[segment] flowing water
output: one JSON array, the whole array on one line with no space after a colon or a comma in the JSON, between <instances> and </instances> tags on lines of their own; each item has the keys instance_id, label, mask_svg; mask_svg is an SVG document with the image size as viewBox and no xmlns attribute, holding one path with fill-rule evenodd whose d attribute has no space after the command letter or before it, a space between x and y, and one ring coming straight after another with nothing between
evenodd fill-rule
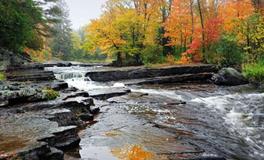
<instances>
[{"instance_id":1,"label":"flowing water","mask_svg":"<svg viewBox=\"0 0 264 160\"><path fill-rule=\"evenodd\" d=\"M48 68L56 73L56 78L65 80L70 85L86 91L97 89L107 89L117 87L127 87L131 89L132 93L124 96L111 98L107 101L102 101L96 100L95 103L101 107L102 113L96 118L97 122L80 133L81 139L80 148L76 153L66 157L66 159L94 159L103 160L126 159L130 160L157 159L185 159L199 157L225 157L226 159L257 160L264 160L264 93L251 86L225 87L220 87L209 84L181 84L159 85L129 86L125 86L121 83L102 83L94 82L85 76L86 72L95 68L68 67L66 68Z\"/></svg>"}]
</instances>

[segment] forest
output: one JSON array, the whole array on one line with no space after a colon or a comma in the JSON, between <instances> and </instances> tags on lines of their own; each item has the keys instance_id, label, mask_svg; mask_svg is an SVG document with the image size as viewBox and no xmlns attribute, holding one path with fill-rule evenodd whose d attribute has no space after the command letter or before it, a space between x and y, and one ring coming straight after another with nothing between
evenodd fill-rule
<instances>
[{"instance_id":1,"label":"forest","mask_svg":"<svg viewBox=\"0 0 264 160\"><path fill-rule=\"evenodd\" d=\"M69 60L74 61L99 61L114 60L115 66L143 65L165 65L199 63L206 63L215 64L220 67L233 66L239 69L243 69L245 75L254 79L259 80L264 79L264 34L263 3L259 0L108 0L104 6L102 15L77 31L71 30L71 23L68 17L69 13L65 0L10 0L0 2L0 36L0 46L16 53L27 53L36 61L45 61L53 59Z\"/></svg>"}]
</instances>

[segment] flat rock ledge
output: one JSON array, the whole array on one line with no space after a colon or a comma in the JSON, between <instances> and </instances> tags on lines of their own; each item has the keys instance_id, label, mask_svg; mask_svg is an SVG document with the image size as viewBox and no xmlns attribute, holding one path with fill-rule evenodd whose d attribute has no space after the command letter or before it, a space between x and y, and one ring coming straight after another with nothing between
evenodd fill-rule
<instances>
[{"instance_id":1,"label":"flat rock ledge","mask_svg":"<svg viewBox=\"0 0 264 160\"><path fill-rule=\"evenodd\" d=\"M93 98L86 92L77 90L76 88L68 88L67 83L60 81L43 81L38 83L18 82L5 82L0 85L0 133L0 160L20 159L29 160L44 160L53 159L60 160L64 159L64 151L75 148L79 146L80 138L78 135L79 130L87 126L88 122L93 120L94 116L100 112L100 108L94 108ZM49 100L43 97L41 90L46 87L51 88L59 92L60 96L54 100Z\"/></svg>"},{"instance_id":2,"label":"flat rock ledge","mask_svg":"<svg viewBox=\"0 0 264 160\"><path fill-rule=\"evenodd\" d=\"M91 78L94 81L102 82L117 81L123 80L142 79L146 79L158 77L164 77L186 75L184 80L182 82L187 81L185 80L194 81L193 77L188 77L188 75L193 75L193 76L201 74L206 74L211 76L204 77L203 75L202 80L206 80L210 79L213 74L213 73L217 72L217 70L216 66L207 64L191 64L189 65L178 65L165 67L153 68L148 68L143 66L137 67L109 68L105 67L99 68L93 71L89 71L86 75L86 76Z\"/></svg>"}]
</instances>

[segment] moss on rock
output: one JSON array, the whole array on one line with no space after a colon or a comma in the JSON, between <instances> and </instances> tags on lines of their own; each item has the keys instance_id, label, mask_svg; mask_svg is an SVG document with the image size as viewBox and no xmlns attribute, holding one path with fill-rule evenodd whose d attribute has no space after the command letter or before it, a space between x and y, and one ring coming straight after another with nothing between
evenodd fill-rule
<instances>
[{"instance_id":1,"label":"moss on rock","mask_svg":"<svg viewBox=\"0 0 264 160\"><path fill-rule=\"evenodd\" d=\"M45 99L50 100L54 100L60 96L59 94L60 93L50 88L44 88L42 91L42 92L44 95Z\"/></svg>"}]
</instances>

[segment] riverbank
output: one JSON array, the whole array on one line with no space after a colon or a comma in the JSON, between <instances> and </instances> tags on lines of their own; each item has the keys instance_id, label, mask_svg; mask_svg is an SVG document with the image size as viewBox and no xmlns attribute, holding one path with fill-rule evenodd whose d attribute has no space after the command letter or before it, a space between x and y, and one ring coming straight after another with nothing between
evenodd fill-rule
<instances>
[{"instance_id":1,"label":"riverbank","mask_svg":"<svg viewBox=\"0 0 264 160\"><path fill-rule=\"evenodd\" d=\"M55 80L54 75L49 72L45 71L41 64L34 64L30 65L24 65L9 67L6 71L8 81L5 81L0 84L0 97L1 101L0 106L0 140L0 160L11 159L26 159L30 160L45 159L55 159L57 160L64 159L64 151L70 149L75 148L79 146L80 138L78 134L79 130L87 126L93 119L94 115L99 114L99 108L93 107L93 100L87 92L81 91L75 88L69 88L66 82Z\"/></svg>"}]
</instances>

